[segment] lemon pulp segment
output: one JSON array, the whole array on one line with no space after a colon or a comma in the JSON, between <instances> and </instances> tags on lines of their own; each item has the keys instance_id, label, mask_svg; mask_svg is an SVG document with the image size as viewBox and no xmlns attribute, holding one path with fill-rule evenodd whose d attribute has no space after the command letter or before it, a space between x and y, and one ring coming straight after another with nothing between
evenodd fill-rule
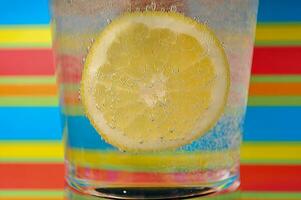
<instances>
[{"instance_id":1,"label":"lemon pulp segment","mask_svg":"<svg viewBox=\"0 0 301 200\"><path fill-rule=\"evenodd\" d=\"M87 56L81 82L81 95L86 114L97 131L106 141L122 150L131 151L155 151L176 148L189 143L206 133L217 121L223 111L229 91L229 66L222 46L212 31L208 27L180 14L172 12L153 12L143 12L127 13L112 21L98 36Z\"/></svg>"}]
</instances>

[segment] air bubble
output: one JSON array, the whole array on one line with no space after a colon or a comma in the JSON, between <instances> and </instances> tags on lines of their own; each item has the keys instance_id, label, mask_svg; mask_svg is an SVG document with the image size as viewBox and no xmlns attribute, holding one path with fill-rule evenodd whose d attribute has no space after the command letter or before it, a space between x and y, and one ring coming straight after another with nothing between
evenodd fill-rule
<instances>
[{"instance_id":1,"label":"air bubble","mask_svg":"<svg viewBox=\"0 0 301 200\"><path fill-rule=\"evenodd\" d=\"M150 5L149 4L150 10L155 11L156 10L156 6L157 6L155 2L153 0Z\"/></svg>"},{"instance_id":2,"label":"air bubble","mask_svg":"<svg viewBox=\"0 0 301 200\"><path fill-rule=\"evenodd\" d=\"M86 50L87 50L88 53L89 51L91 47L91 46L92 45L88 46Z\"/></svg>"},{"instance_id":3,"label":"air bubble","mask_svg":"<svg viewBox=\"0 0 301 200\"><path fill-rule=\"evenodd\" d=\"M175 5L171 5L170 10L172 12L176 12L177 11L177 7Z\"/></svg>"},{"instance_id":4,"label":"air bubble","mask_svg":"<svg viewBox=\"0 0 301 200\"><path fill-rule=\"evenodd\" d=\"M109 127L113 129L117 128L112 124L109 124Z\"/></svg>"},{"instance_id":5,"label":"air bubble","mask_svg":"<svg viewBox=\"0 0 301 200\"><path fill-rule=\"evenodd\" d=\"M99 104L96 103L96 107L98 111L99 110L101 109L99 105Z\"/></svg>"},{"instance_id":6,"label":"air bubble","mask_svg":"<svg viewBox=\"0 0 301 200\"><path fill-rule=\"evenodd\" d=\"M151 11L151 6L150 5L146 5L145 10L147 11Z\"/></svg>"},{"instance_id":7,"label":"air bubble","mask_svg":"<svg viewBox=\"0 0 301 200\"><path fill-rule=\"evenodd\" d=\"M223 42L221 42L222 47L225 49L225 43Z\"/></svg>"},{"instance_id":8,"label":"air bubble","mask_svg":"<svg viewBox=\"0 0 301 200\"><path fill-rule=\"evenodd\" d=\"M81 98L81 92L82 91L78 90L78 99L80 102Z\"/></svg>"},{"instance_id":9,"label":"air bubble","mask_svg":"<svg viewBox=\"0 0 301 200\"><path fill-rule=\"evenodd\" d=\"M106 23L109 24L113 21L112 20L108 18L107 20L106 18Z\"/></svg>"},{"instance_id":10,"label":"air bubble","mask_svg":"<svg viewBox=\"0 0 301 200\"><path fill-rule=\"evenodd\" d=\"M83 57L81 62L83 63L81 64L84 64L86 60L86 59L87 58Z\"/></svg>"},{"instance_id":11,"label":"air bubble","mask_svg":"<svg viewBox=\"0 0 301 200\"><path fill-rule=\"evenodd\" d=\"M173 128L171 129L169 129L170 134L171 133L174 133L175 131L175 129Z\"/></svg>"}]
</instances>

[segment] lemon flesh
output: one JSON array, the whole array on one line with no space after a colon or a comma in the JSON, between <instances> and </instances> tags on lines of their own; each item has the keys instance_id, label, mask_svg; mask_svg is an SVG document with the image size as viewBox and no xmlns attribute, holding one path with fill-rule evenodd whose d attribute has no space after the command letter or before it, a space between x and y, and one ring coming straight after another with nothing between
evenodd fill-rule
<instances>
[{"instance_id":1,"label":"lemon flesh","mask_svg":"<svg viewBox=\"0 0 301 200\"><path fill-rule=\"evenodd\" d=\"M127 151L156 151L176 148L189 143L203 135L217 122L223 111L229 91L229 66L222 46L212 31L208 27L180 14L172 12L154 12L142 12L128 13L117 18L100 33L87 56L82 77L81 86L82 101L87 117L104 140L122 150Z\"/></svg>"}]
</instances>

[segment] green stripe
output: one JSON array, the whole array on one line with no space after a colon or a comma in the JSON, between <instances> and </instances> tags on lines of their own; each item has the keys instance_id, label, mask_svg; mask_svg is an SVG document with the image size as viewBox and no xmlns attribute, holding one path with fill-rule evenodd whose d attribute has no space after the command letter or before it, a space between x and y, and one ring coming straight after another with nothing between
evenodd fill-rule
<instances>
[{"instance_id":1,"label":"green stripe","mask_svg":"<svg viewBox=\"0 0 301 200\"><path fill-rule=\"evenodd\" d=\"M36 197L64 197L64 191L62 190L0 190L0 197Z\"/></svg>"},{"instance_id":2,"label":"green stripe","mask_svg":"<svg viewBox=\"0 0 301 200\"><path fill-rule=\"evenodd\" d=\"M104 199L102 198L93 197L89 196L86 196L71 192L70 190L67 190L67 193L64 193L64 190L0 190L0 197L8 197L6 198L13 197L22 197L26 198L31 197L50 197L59 198L64 197L64 194L67 194L68 197L73 199L76 200L88 200ZM294 200L301 199L301 193L291 192L243 192L237 191L235 192L221 195L212 197L207 197L203 199L206 200L221 200L227 198L236 199L240 198L241 199L274 199L272 200L281 199Z\"/></svg>"},{"instance_id":3,"label":"green stripe","mask_svg":"<svg viewBox=\"0 0 301 200\"><path fill-rule=\"evenodd\" d=\"M248 105L251 106L300 106L301 104L301 96L250 96L248 99Z\"/></svg>"},{"instance_id":4,"label":"green stripe","mask_svg":"<svg viewBox=\"0 0 301 200\"><path fill-rule=\"evenodd\" d=\"M84 115L84 111L82 106L76 105L69 106L71 105L67 106L65 106L64 109L64 114L71 116L73 116Z\"/></svg>"},{"instance_id":5,"label":"green stripe","mask_svg":"<svg viewBox=\"0 0 301 200\"><path fill-rule=\"evenodd\" d=\"M7 76L5 76L0 77L0 84L55 84L56 82L56 77L54 76ZM253 75L251 78L251 82L297 82L301 82L301 75ZM79 88L79 84L64 84L63 87L64 87L68 90L78 90Z\"/></svg>"},{"instance_id":6,"label":"green stripe","mask_svg":"<svg viewBox=\"0 0 301 200\"><path fill-rule=\"evenodd\" d=\"M50 48L52 47L52 43L49 42L45 43L15 43L9 42L7 43L0 43L0 48Z\"/></svg>"},{"instance_id":7,"label":"green stripe","mask_svg":"<svg viewBox=\"0 0 301 200\"><path fill-rule=\"evenodd\" d=\"M255 42L255 46L299 46L301 45L301 41L292 41L294 40L290 41L291 40L283 41L270 41L260 40L256 40Z\"/></svg>"},{"instance_id":8,"label":"green stripe","mask_svg":"<svg viewBox=\"0 0 301 200\"><path fill-rule=\"evenodd\" d=\"M33 24L28 24L24 25L1 25L0 28L0 32L2 28L3 29L5 30L10 29L15 29L13 30L20 29L27 29L25 30L32 29L39 29L37 30L45 29L47 30L51 28L51 25L49 24L44 24L46 25L41 24L37 25Z\"/></svg>"},{"instance_id":9,"label":"green stripe","mask_svg":"<svg viewBox=\"0 0 301 200\"><path fill-rule=\"evenodd\" d=\"M65 92L66 91L71 92L75 92L79 91L80 87L80 84L62 84L61 86Z\"/></svg>"},{"instance_id":10,"label":"green stripe","mask_svg":"<svg viewBox=\"0 0 301 200\"><path fill-rule=\"evenodd\" d=\"M194 200L239 200L241 195L241 192L240 191L236 191L234 192L223 194L219 194L218 196L206 197L197 198Z\"/></svg>"},{"instance_id":11,"label":"green stripe","mask_svg":"<svg viewBox=\"0 0 301 200\"><path fill-rule=\"evenodd\" d=\"M246 198L263 199L274 199L272 200L281 199L289 199L287 200L299 199L297 200L301 199L301 193L289 192L272 192L242 192L241 195L242 198Z\"/></svg>"},{"instance_id":12,"label":"green stripe","mask_svg":"<svg viewBox=\"0 0 301 200\"><path fill-rule=\"evenodd\" d=\"M22 85L27 84L56 84L56 77L54 76L7 76L5 76L0 77L0 84L18 84Z\"/></svg>"},{"instance_id":13,"label":"green stripe","mask_svg":"<svg viewBox=\"0 0 301 200\"><path fill-rule=\"evenodd\" d=\"M253 83L260 82L274 82L278 83L295 82L301 82L301 75L272 75L274 76L266 75L253 75L251 78L251 82Z\"/></svg>"},{"instance_id":14,"label":"green stripe","mask_svg":"<svg viewBox=\"0 0 301 200\"><path fill-rule=\"evenodd\" d=\"M0 156L0 163L62 163L63 165L64 160L63 156L62 158L1 158Z\"/></svg>"},{"instance_id":15,"label":"green stripe","mask_svg":"<svg viewBox=\"0 0 301 200\"><path fill-rule=\"evenodd\" d=\"M234 192L233 192L225 194L219 194L218 196L206 197L199 198L195 198L195 200L220 200L233 199L238 199L240 196L240 192L238 191ZM105 200L105 198L94 197L90 196L80 195L82 194L71 192L73 191L68 190L66 193L66 194L68 197L68 199L77 200Z\"/></svg>"},{"instance_id":16,"label":"green stripe","mask_svg":"<svg viewBox=\"0 0 301 200\"><path fill-rule=\"evenodd\" d=\"M66 115L84 115L84 109L82 105L81 104L77 104L75 105L71 105L63 106L63 110ZM238 112L242 112L240 107L234 108L236 107L232 107L230 108L226 108L225 111L226 113L231 114L237 114Z\"/></svg>"},{"instance_id":17,"label":"green stripe","mask_svg":"<svg viewBox=\"0 0 301 200\"><path fill-rule=\"evenodd\" d=\"M221 194L217 196L201 198L203 200L216 200L235 199L274 199L272 200L278 199L282 199L293 200L300 199L301 195L301 193L297 193L279 192L272 193L266 192L243 192L237 191L231 193L225 194ZM92 200L101 199L103 198L89 197L68 191L68 197L69 197L74 200Z\"/></svg>"},{"instance_id":18,"label":"green stripe","mask_svg":"<svg viewBox=\"0 0 301 200\"><path fill-rule=\"evenodd\" d=\"M284 22L279 22L276 21L272 22L257 22L257 26L256 24L257 27L261 26L266 27L271 26L275 27L276 26L297 26L301 25L301 22L288 21Z\"/></svg>"},{"instance_id":19,"label":"green stripe","mask_svg":"<svg viewBox=\"0 0 301 200\"><path fill-rule=\"evenodd\" d=\"M69 189L67 189L65 194L66 198L72 200L106 200L108 199L100 198L102 197L89 196L86 195L73 192Z\"/></svg>"},{"instance_id":20,"label":"green stripe","mask_svg":"<svg viewBox=\"0 0 301 200\"><path fill-rule=\"evenodd\" d=\"M59 100L57 96L11 96L7 96L3 97L0 97L0 106L58 106L59 104Z\"/></svg>"}]
</instances>

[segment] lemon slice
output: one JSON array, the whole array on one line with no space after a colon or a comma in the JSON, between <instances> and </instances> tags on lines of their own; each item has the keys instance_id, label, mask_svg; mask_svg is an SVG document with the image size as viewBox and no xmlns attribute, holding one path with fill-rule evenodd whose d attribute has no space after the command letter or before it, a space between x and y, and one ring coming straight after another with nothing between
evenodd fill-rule
<instances>
[{"instance_id":1,"label":"lemon slice","mask_svg":"<svg viewBox=\"0 0 301 200\"><path fill-rule=\"evenodd\" d=\"M223 111L229 91L229 66L222 46L212 31L208 27L178 13L172 12L153 12L143 12L127 13L116 19L103 30L98 36L87 56L82 76L81 87L82 101L87 117L104 140L124 151L156 151L176 148L189 143L203 135L216 123Z\"/></svg>"}]
</instances>

